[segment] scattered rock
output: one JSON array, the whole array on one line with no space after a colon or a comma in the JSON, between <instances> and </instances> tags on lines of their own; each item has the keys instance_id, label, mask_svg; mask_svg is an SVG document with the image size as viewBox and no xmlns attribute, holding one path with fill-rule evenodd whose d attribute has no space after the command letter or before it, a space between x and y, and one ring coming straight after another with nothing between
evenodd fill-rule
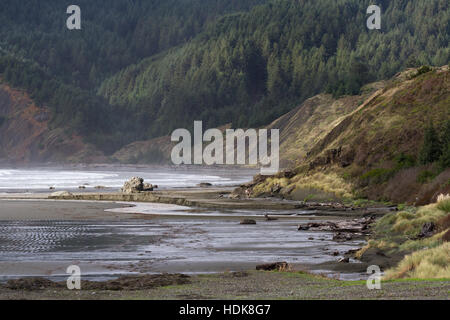
<instances>
[{"instance_id":1,"label":"scattered rock","mask_svg":"<svg viewBox=\"0 0 450 320\"><path fill-rule=\"evenodd\" d=\"M338 256L339 255L339 251L335 251L331 254L334 256Z\"/></svg>"},{"instance_id":2,"label":"scattered rock","mask_svg":"<svg viewBox=\"0 0 450 320\"><path fill-rule=\"evenodd\" d=\"M86 186L82 185L84 186L80 186L77 188L82 189L86 189Z\"/></svg>"},{"instance_id":3,"label":"scattered rock","mask_svg":"<svg viewBox=\"0 0 450 320\"><path fill-rule=\"evenodd\" d=\"M211 187L212 185L211 183L203 182L197 185L202 188Z\"/></svg>"},{"instance_id":4,"label":"scattered rock","mask_svg":"<svg viewBox=\"0 0 450 320\"><path fill-rule=\"evenodd\" d=\"M327 221L329 222L315 222L304 224L298 225L298 230L302 231L306 230L313 231L333 231L338 232L357 233L361 233L368 232L370 224L374 222L375 219L371 217L365 217L360 219L346 220L339 221L333 222Z\"/></svg>"},{"instance_id":5,"label":"scattered rock","mask_svg":"<svg viewBox=\"0 0 450 320\"><path fill-rule=\"evenodd\" d=\"M274 221L279 220L277 218L273 217L271 217L267 214L264 215L264 216L267 222L268 221Z\"/></svg>"},{"instance_id":6,"label":"scattered rock","mask_svg":"<svg viewBox=\"0 0 450 320\"><path fill-rule=\"evenodd\" d=\"M240 224L243 225L255 225L256 223L256 221L252 219L245 219L241 220Z\"/></svg>"},{"instance_id":7,"label":"scattered rock","mask_svg":"<svg viewBox=\"0 0 450 320\"><path fill-rule=\"evenodd\" d=\"M55 187L49 187L49 190L55 190Z\"/></svg>"},{"instance_id":8,"label":"scattered rock","mask_svg":"<svg viewBox=\"0 0 450 320\"><path fill-rule=\"evenodd\" d=\"M349 258L347 257L343 258L341 258L337 261L340 263L349 263Z\"/></svg>"},{"instance_id":9,"label":"scattered rock","mask_svg":"<svg viewBox=\"0 0 450 320\"><path fill-rule=\"evenodd\" d=\"M290 268L290 265L286 262L274 262L276 263L271 263L258 265L256 266L256 270L268 271L272 271L276 270L277 271L286 270Z\"/></svg>"},{"instance_id":10,"label":"scattered rock","mask_svg":"<svg viewBox=\"0 0 450 320\"><path fill-rule=\"evenodd\" d=\"M143 185L143 189L142 191L146 192L153 191L155 187L156 187L158 186L153 186L153 185L148 183L144 183Z\"/></svg>"},{"instance_id":11,"label":"scattered rock","mask_svg":"<svg viewBox=\"0 0 450 320\"><path fill-rule=\"evenodd\" d=\"M332 239L335 241L349 241L353 239L353 238L352 234L347 233L343 233L339 232L335 234Z\"/></svg>"},{"instance_id":12,"label":"scattered rock","mask_svg":"<svg viewBox=\"0 0 450 320\"><path fill-rule=\"evenodd\" d=\"M281 174L282 176L280 177L290 179L294 177L296 175L294 171L288 169L281 172Z\"/></svg>"},{"instance_id":13,"label":"scattered rock","mask_svg":"<svg viewBox=\"0 0 450 320\"><path fill-rule=\"evenodd\" d=\"M274 194L280 193L280 192L282 188L279 184L274 185L271 189L271 192Z\"/></svg>"},{"instance_id":14,"label":"scattered rock","mask_svg":"<svg viewBox=\"0 0 450 320\"><path fill-rule=\"evenodd\" d=\"M107 187L103 186L96 186L93 188L98 189L104 189Z\"/></svg>"},{"instance_id":15,"label":"scattered rock","mask_svg":"<svg viewBox=\"0 0 450 320\"><path fill-rule=\"evenodd\" d=\"M436 229L436 225L432 222L426 222L422 227L421 231L418 236L418 238L426 238L431 237Z\"/></svg>"},{"instance_id":16,"label":"scattered rock","mask_svg":"<svg viewBox=\"0 0 450 320\"><path fill-rule=\"evenodd\" d=\"M344 255L354 255L361 249L359 248L353 248L355 249L350 249L344 253L346 254Z\"/></svg>"}]
</instances>

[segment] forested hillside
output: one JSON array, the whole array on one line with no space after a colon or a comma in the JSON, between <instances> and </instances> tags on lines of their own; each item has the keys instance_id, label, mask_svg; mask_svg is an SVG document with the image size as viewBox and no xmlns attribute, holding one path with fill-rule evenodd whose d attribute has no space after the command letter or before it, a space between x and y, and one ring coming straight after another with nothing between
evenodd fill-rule
<instances>
[{"instance_id":1,"label":"forested hillside","mask_svg":"<svg viewBox=\"0 0 450 320\"><path fill-rule=\"evenodd\" d=\"M51 111L51 127L64 127L80 135L108 154L133 141L148 139L168 134L175 128L192 126L193 120L202 120L209 127L230 123L237 127L261 126L270 122L315 94L325 90L336 96L359 93L361 86L375 80L388 78L404 68L426 64L439 66L449 63L450 8L447 0L377 0L382 9L382 29L369 31L366 27L366 9L373 2L368 0L169 0L133 1L117 0L77 1L82 11L82 30L70 31L65 28L66 8L71 2L58 0L22 1L2 0L0 4L0 78L15 87L25 89L38 104L48 106Z\"/></svg>"}]
</instances>

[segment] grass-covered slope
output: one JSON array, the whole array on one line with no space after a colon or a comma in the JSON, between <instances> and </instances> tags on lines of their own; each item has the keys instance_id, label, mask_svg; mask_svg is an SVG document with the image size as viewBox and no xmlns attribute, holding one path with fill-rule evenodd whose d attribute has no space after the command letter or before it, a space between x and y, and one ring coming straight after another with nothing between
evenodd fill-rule
<instances>
[{"instance_id":1,"label":"grass-covered slope","mask_svg":"<svg viewBox=\"0 0 450 320\"><path fill-rule=\"evenodd\" d=\"M296 175L290 178L270 178L255 187L255 195L269 192L274 184L279 184L287 190L310 187L352 198L362 197L374 200L391 200L396 202L425 203L436 200L436 195L449 189L450 170L447 162L438 160L423 161L421 154L424 148L424 136L427 127L434 126L441 154L448 147L446 126L450 120L450 74L448 66L430 70L424 69L411 69L398 75L389 81L376 84L378 88L365 95L328 101L330 108L344 104L335 114L324 113L320 96L311 99L298 109L298 114L291 114L281 118L271 126L280 125L282 139L281 156L289 160L295 160L294 166ZM316 102L313 107L307 105Z\"/></svg>"},{"instance_id":2,"label":"grass-covered slope","mask_svg":"<svg viewBox=\"0 0 450 320\"><path fill-rule=\"evenodd\" d=\"M375 258L391 267L386 271L385 279L408 278L450 278L450 199L447 195L447 199L419 208L410 207L395 213L391 213L378 220L373 228L373 235L367 245L356 254L358 258L369 261L377 256L383 258Z\"/></svg>"}]
</instances>

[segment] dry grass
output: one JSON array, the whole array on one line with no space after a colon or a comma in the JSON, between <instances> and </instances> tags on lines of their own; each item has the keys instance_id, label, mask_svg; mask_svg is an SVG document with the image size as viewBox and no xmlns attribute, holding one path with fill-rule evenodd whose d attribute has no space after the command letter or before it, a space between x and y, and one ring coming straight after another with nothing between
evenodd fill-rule
<instances>
[{"instance_id":1,"label":"dry grass","mask_svg":"<svg viewBox=\"0 0 450 320\"><path fill-rule=\"evenodd\" d=\"M273 187L277 186L277 185L283 188L287 186L288 186L289 180L286 178L267 178L265 181L259 184L254 187L253 192L256 196L257 195L265 193L270 193Z\"/></svg>"},{"instance_id":2,"label":"dry grass","mask_svg":"<svg viewBox=\"0 0 450 320\"><path fill-rule=\"evenodd\" d=\"M353 184L345 180L335 173L334 172L330 173L317 172L312 174L297 174L293 179L281 178L269 178L254 187L253 191L255 195L258 195L271 192L272 188L278 185L284 188L289 187L304 189L314 189L329 193L335 194L338 197L353 198L352 189L353 191Z\"/></svg>"},{"instance_id":3,"label":"dry grass","mask_svg":"<svg viewBox=\"0 0 450 320\"><path fill-rule=\"evenodd\" d=\"M310 175L298 175L292 179L290 184L298 188L307 188L320 190L326 192L332 193L339 197L352 198L353 196L352 189L353 191L353 184L345 180L337 174L333 172L329 173L317 172Z\"/></svg>"},{"instance_id":4,"label":"dry grass","mask_svg":"<svg viewBox=\"0 0 450 320\"><path fill-rule=\"evenodd\" d=\"M435 248L417 251L412 254L407 256L400 262L398 266L387 271L384 279L386 280L404 278L416 278L420 279L431 278L446 278L450 279L450 243L447 242Z\"/></svg>"},{"instance_id":5,"label":"dry grass","mask_svg":"<svg viewBox=\"0 0 450 320\"><path fill-rule=\"evenodd\" d=\"M386 215L377 222L374 229L374 239L370 240L367 245L358 252L357 256L361 257L369 248L376 248L388 253L401 252L412 252L411 254L404 257L397 267L387 271L385 280L401 278L450 278L450 244L446 240L450 231L449 226L450 215L439 208L439 204L445 203L449 199L441 200L441 202L414 209L411 208L397 213L393 213ZM432 222L436 224L438 230L433 236L426 238L418 238L417 236L420 232L423 225L428 222Z\"/></svg>"},{"instance_id":6,"label":"dry grass","mask_svg":"<svg viewBox=\"0 0 450 320\"><path fill-rule=\"evenodd\" d=\"M438 195L437 199L437 203L440 203L441 201L450 200L450 194L442 194Z\"/></svg>"},{"instance_id":7,"label":"dry grass","mask_svg":"<svg viewBox=\"0 0 450 320\"><path fill-rule=\"evenodd\" d=\"M416 212L410 211L403 211L396 213L387 215L378 221L376 228L376 231L383 233L393 233L402 234L411 237L416 236L419 232L424 223L429 222L437 223L447 215L446 213L438 208L436 203L418 208Z\"/></svg>"},{"instance_id":8,"label":"dry grass","mask_svg":"<svg viewBox=\"0 0 450 320\"><path fill-rule=\"evenodd\" d=\"M437 203L437 207L438 209L447 213L450 213L450 199L444 199L446 200L442 200Z\"/></svg>"}]
</instances>

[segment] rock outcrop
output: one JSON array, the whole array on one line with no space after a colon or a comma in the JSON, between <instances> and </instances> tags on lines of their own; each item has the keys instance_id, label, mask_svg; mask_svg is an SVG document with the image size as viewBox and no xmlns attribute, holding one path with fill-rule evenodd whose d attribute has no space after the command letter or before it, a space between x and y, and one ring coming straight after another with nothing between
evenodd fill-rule
<instances>
[{"instance_id":1,"label":"rock outcrop","mask_svg":"<svg viewBox=\"0 0 450 320\"><path fill-rule=\"evenodd\" d=\"M127 181L125 182L123 188L122 186L121 192L129 194L136 193L153 191L153 190L158 187L148 183L144 183L144 179L139 177L134 177Z\"/></svg>"}]
</instances>

